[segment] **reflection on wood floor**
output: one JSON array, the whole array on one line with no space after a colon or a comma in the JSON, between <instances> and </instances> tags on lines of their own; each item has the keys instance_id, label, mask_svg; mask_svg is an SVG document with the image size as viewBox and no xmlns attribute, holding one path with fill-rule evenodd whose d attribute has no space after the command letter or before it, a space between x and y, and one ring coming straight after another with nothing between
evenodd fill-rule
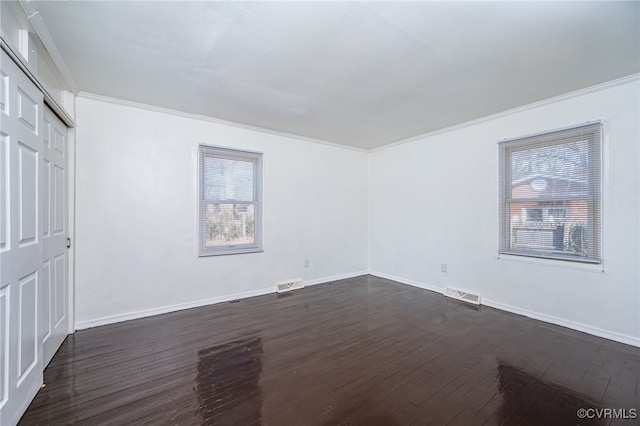
<instances>
[{"instance_id":1,"label":"reflection on wood floor","mask_svg":"<svg viewBox=\"0 0 640 426\"><path fill-rule=\"evenodd\" d=\"M281 296L275 294L161 315L82 331L68 337L45 372L45 384L21 421L25 425L83 424L90 425L150 424L155 425L484 425L577 425L640 424L637 419L580 419L576 412L581 408L625 409L614 414L629 417L640 408L640 349L489 308L473 308L428 291L368 275L311 287Z\"/></svg>"}]
</instances>

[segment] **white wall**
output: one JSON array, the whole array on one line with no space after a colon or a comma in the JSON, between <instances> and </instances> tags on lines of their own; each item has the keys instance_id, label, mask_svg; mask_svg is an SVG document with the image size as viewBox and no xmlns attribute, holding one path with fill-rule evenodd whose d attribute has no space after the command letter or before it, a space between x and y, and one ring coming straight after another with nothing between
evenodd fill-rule
<instances>
[{"instance_id":1,"label":"white wall","mask_svg":"<svg viewBox=\"0 0 640 426\"><path fill-rule=\"evenodd\" d=\"M337 277L359 275L367 271L367 153L275 135L89 98L80 97L77 102L76 253L76 323L79 328L210 302L274 291L276 281L300 277L312 283ZM200 143L264 152L264 253L197 258L196 253L197 209L197 148ZM310 268L304 268L304 259L310 259Z\"/></svg>"},{"instance_id":2,"label":"white wall","mask_svg":"<svg viewBox=\"0 0 640 426\"><path fill-rule=\"evenodd\" d=\"M471 125L375 151L370 154L369 236L371 273L438 290L451 286L481 293L485 303L640 346L640 199L640 85L637 77L576 95L563 97L481 121ZM608 178L604 216L604 269L555 261L521 260L516 257L497 259L498 235L497 166L498 158L497 141L598 119L609 120ZM448 273L441 273L441 263L448 264Z\"/></svg>"},{"instance_id":3,"label":"white wall","mask_svg":"<svg viewBox=\"0 0 640 426\"><path fill-rule=\"evenodd\" d=\"M186 307L274 291L274 282L299 276L312 283L369 272L440 292L446 285L479 292L486 304L640 346L640 80L636 77L480 120L475 123L367 153L84 97L78 97L76 241L76 323L79 328ZM504 256L497 259L497 141L598 119L608 120L608 137L604 224L604 274L599 266ZM196 155L199 142L264 152L265 216L263 253L200 258L196 257ZM448 264L448 273L440 273L440 263ZM311 260L310 269L302 266L306 258Z\"/></svg>"}]
</instances>

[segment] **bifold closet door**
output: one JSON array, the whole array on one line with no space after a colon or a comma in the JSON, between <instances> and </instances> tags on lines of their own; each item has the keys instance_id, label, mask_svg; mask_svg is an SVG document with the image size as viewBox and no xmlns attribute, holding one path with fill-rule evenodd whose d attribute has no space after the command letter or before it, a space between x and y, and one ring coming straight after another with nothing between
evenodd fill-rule
<instances>
[{"instance_id":1,"label":"bifold closet door","mask_svg":"<svg viewBox=\"0 0 640 426\"><path fill-rule=\"evenodd\" d=\"M0 425L14 425L26 409L41 385L43 376L42 345L39 321L39 296L43 280L43 234L40 211L41 205L41 181L43 166L43 118L44 104L42 94L2 50L0 63L0 276Z\"/></svg>"},{"instance_id":2,"label":"bifold closet door","mask_svg":"<svg viewBox=\"0 0 640 426\"><path fill-rule=\"evenodd\" d=\"M67 137L68 129L52 111L45 106L43 134L44 140L43 151L43 169L41 182L42 194L42 209L43 264L41 292L41 311L40 320L43 349L43 362L46 367L68 334L68 278L67 239L68 235L67 224L67 162Z\"/></svg>"}]
</instances>

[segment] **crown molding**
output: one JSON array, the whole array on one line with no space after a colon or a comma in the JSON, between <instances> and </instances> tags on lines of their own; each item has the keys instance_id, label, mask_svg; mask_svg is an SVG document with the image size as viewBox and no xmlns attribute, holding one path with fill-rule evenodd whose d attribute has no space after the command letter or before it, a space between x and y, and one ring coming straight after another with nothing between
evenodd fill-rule
<instances>
[{"instance_id":1,"label":"crown molding","mask_svg":"<svg viewBox=\"0 0 640 426\"><path fill-rule=\"evenodd\" d=\"M304 136L246 124L216 118L203 115L176 110L142 103L85 92L80 91L76 97L81 98L109 103L124 106L186 118L218 124L252 131L314 143L349 150L366 153L369 150L348 145L308 137Z\"/></svg>"},{"instance_id":2,"label":"crown molding","mask_svg":"<svg viewBox=\"0 0 640 426\"><path fill-rule=\"evenodd\" d=\"M300 140L360 152L376 152L457 130L522 112L561 101L633 82L640 81L640 73L621 78L557 96L468 121L380 146L368 149L312 138L305 136L216 118L142 103L85 92L79 92L78 97L131 107L156 112L229 126L262 133Z\"/></svg>"},{"instance_id":3,"label":"crown molding","mask_svg":"<svg viewBox=\"0 0 640 426\"><path fill-rule=\"evenodd\" d=\"M640 73L624 77L557 96L500 112L440 129L387 144L374 148L369 149L368 152L374 152L379 151L442 134L461 129L485 122L501 118L561 101L622 85L632 82L640 81Z\"/></svg>"}]
</instances>

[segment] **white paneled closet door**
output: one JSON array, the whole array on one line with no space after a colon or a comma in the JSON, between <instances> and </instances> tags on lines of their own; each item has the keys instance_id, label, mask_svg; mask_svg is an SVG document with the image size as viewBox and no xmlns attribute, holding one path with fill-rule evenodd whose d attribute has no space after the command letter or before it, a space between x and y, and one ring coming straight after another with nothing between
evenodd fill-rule
<instances>
[{"instance_id":1,"label":"white paneled closet door","mask_svg":"<svg viewBox=\"0 0 640 426\"><path fill-rule=\"evenodd\" d=\"M43 169L41 182L42 194L42 212L43 263L41 293L41 311L40 322L44 365L47 365L68 334L68 306L67 239L68 235L67 224L67 157L67 128L62 122L49 108L45 106L43 134L44 138L43 152Z\"/></svg>"},{"instance_id":2,"label":"white paneled closet door","mask_svg":"<svg viewBox=\"0 0 640 426\"><path fill-rule=\"evenodd\" d=\"M68 230L67 191L68 161L67 128L44 104L43 95L29 79L4 52L0 51L0 302L0 426L16 424L39 389L43 379L43 371L69 332L68 309L68 266L67 243Z\"/></svg>"},{"instance_id":3,"label":"white paneled closet door","mask_svg":"<svg viewBox=\"0 0 640 426\"><path fill-rule=\"evenodd\" d=\"M42 347L39 331L39 294L43 281L43 243L41 217L39 211L41 200L40 188L41 184L43 140L42 136L44 103L42 94L5 53L1 51L0 66L0 153L0 346L0 425L11 425L17 422L39 389L43 376Z\"/></svg>"}]
</instances>

